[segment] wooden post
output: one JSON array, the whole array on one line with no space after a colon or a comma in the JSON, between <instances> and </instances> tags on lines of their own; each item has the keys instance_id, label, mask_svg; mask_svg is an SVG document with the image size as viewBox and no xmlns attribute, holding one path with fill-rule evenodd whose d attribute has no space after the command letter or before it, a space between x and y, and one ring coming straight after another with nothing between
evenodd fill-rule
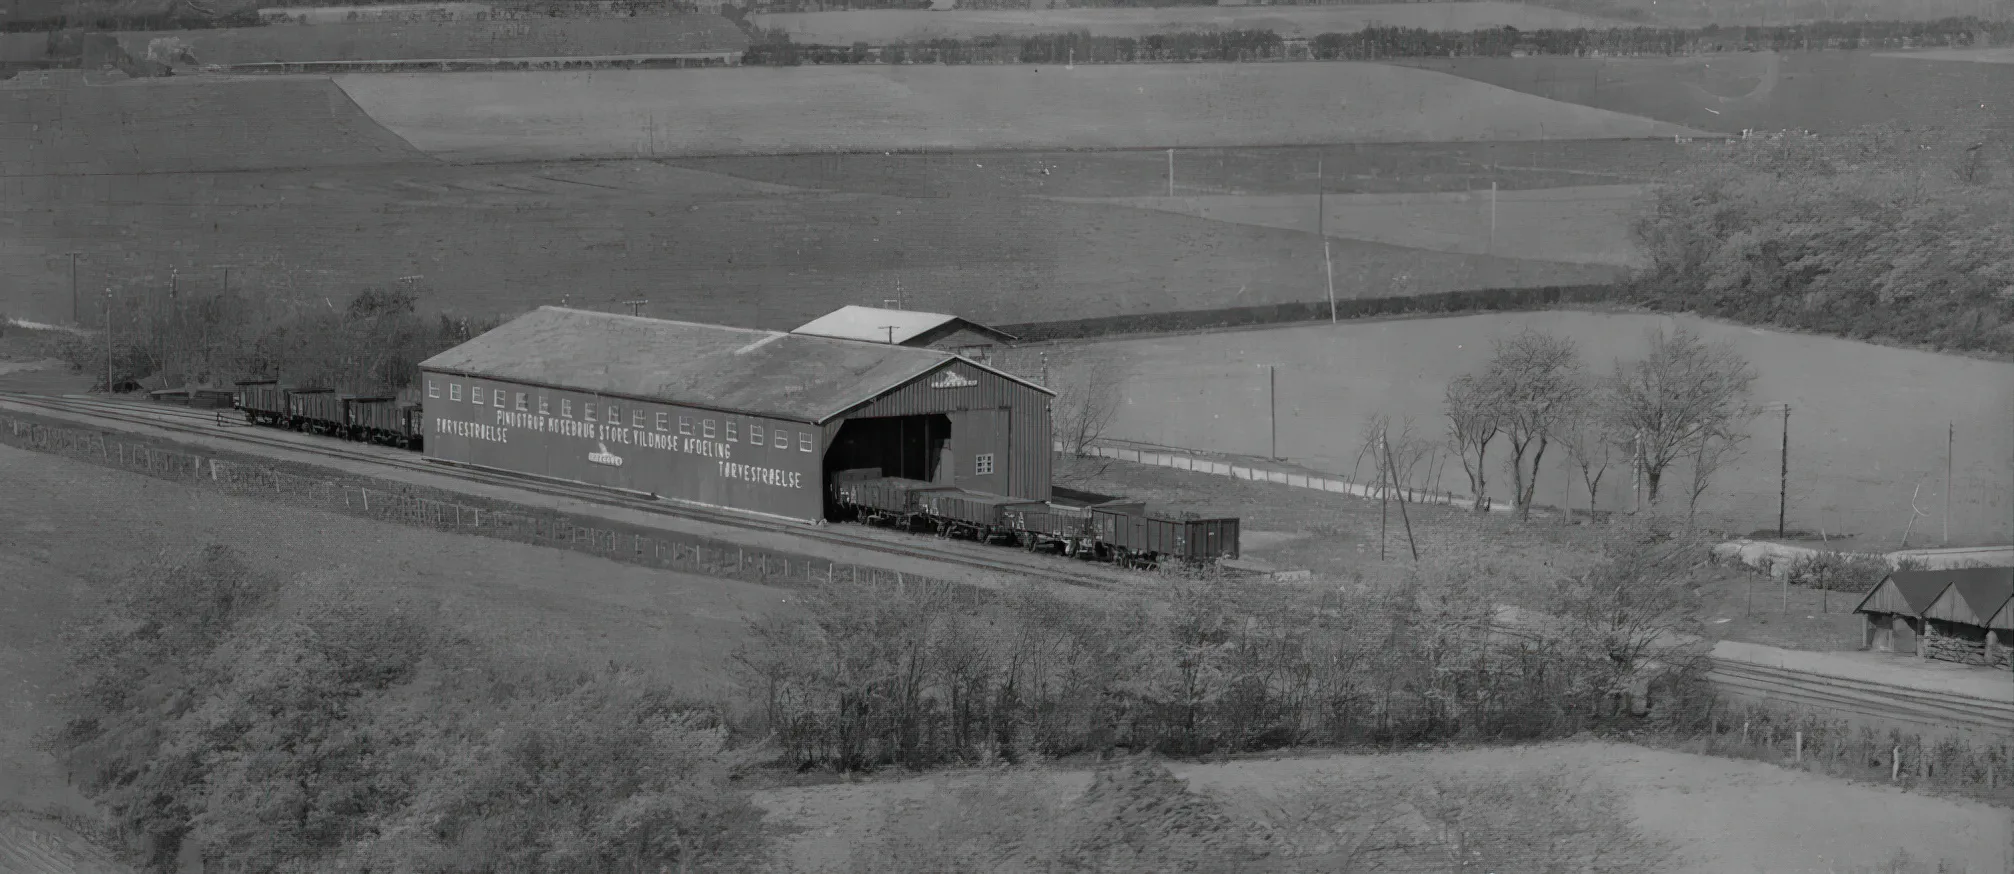
<instances>
[{"instance_id":1,"label":"wooden post","mask_svg":"<svg viewBox=\"0 0 2014 874\"><path fill-rule=\"evenodd\" d=\"M1891 782L1898 781L1901 767L1901 758L1900 760L1901 747L1898 745L1893 748L1891 758Z\"/></svg>"},{"instance_id":2,"label":"wooden post","mask_svg":"<svg viewBox=\"0 0 2014 874\"><path fill-rule=\"evenodd\" d=\"M362 507L365 512L369 512L368 489L366 488L361 488L360 490L362 494Z\"/></svg>"},{"instance_id":3,"label":"wooden post","mask_svg":"<svg viewBox=\"0 0 2014 874\"><path fill-rule=\"evenodd\" d=\"M1802 750L1803 746L1803 735L1802 730L1795 732L1795 761L1800 765L1803 760Z\"/></svg>"}]
</instances>

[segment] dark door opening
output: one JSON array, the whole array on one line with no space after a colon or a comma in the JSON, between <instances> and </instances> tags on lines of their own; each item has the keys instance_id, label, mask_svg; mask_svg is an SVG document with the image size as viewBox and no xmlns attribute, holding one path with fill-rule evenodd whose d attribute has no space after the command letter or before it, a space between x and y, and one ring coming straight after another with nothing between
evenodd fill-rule
<instances>
[{"instance_id":1,"label":"dark door opening","mask_svg":"<svg viewBox=\"0 0 2014 874\"><path fill-rule=\"evenodd\" d=\"M942 413L912 416L851 419L843 423L823 458L824 480L827 484L827 516L833 515L831 484L839 472L870 470L877 476L897 477L950 484L954 466L942 461L951 455L952 428L950 418Z\"/></svg>"}]
</instances>

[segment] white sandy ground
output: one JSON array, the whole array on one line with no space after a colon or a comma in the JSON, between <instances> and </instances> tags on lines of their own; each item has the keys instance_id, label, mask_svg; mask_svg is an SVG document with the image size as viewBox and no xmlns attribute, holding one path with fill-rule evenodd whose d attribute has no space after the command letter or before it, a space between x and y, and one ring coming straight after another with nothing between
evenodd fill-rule
<instances>
[{"instance_id":1,"label":"white sandy ground","mask_svg":"<svg viewBox=\"0 0 2014 874\"><path fill-rule=\"evenodd\" d=\"M1322 232L1327 236L1454 253L1504 256L1538 260L1639 267L1645 261L1631 238L1631 222L1649 206L1654 189L1644 185L1601 185L1496 192L1493 218L1490 191L1382 194L1224 195L1112 198L1058 198L1075 202L1103 203L1170 212L1238 224L1316 232L1319 212Z\"/></svg>"},{"instance_id":2,"label":"white sandy ground","mask_svg":"<svg viewBox=\"0 0 2014 874\"><path fill-rule=\"evenodd\" d=\"M1842 781L1762 764L1594 742L1572 742L1528 747L1376 756L1332 755L1170 766L1195 791L1214 797L1239 813L1280 826L1298 825L1295 812L1320 807L1318 794L1337 791L1375 775L1410 776L1422 782L1445 776L1480 777L1545 773L1584 774L1618 791L1637 830L1676 849L1678 858L1663 870L1675 874L1831 874L1878 869L1902 849L1934 871L1939 860L1966 874L2014 872L2014 813L1991 806ZM928 806L951 798L945 789L986 775L969 773L901 781L762 791L755 796L776 824L803 830L784 839L782 858L806 872L843 870L851 849L881 828L889 812L906 802ZM1049 771L1046 778L1058 799L1077 795L1090 783L1088 770Z\"/></svg>"},{"instance_id":3,"label":"white sandy ground","mask_svg":"<svg viewBox=\"0 0 2014 874\"><path fill-rule=\"evenodd\" d=\"M371 117L421 150L454 160L490 161L655 155L741 154L910 149L1209 147L1324 143L1584 139L1690 136L1696 131L1649 119L1554 101L1437 72L1369 63L1265 65L1129 65L1069 67L867 66L651 71L647 70L343 75L334 80Z\"/></svg>"}]
</instances>

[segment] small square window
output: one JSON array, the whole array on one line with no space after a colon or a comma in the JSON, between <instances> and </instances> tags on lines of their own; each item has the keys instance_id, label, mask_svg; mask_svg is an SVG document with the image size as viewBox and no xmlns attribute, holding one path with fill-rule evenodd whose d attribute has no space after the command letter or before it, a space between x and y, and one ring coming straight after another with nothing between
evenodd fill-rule
<instances>
[{"instance_id":1,"label":"small square window","mask_svg":"<svg viewBox=\"0 0 2014 874\"><path fill-rule=\"evenodd\" d=\"M803 452L809 452L813 451L812 437L810 433L799 431L798 438L799 450Z\"/></svg>"},{"instance_id":2,"label":"small square window","mask_svg":"<svg viewBox=\"0 0 2014 874\"><path fill-rule=\"evenodd\" d=\"M506 391L500 388L494 390L493 399L493 404L497 409L505 408L506 402Z\"/></svg>"},{"instance_id":3,"label":"small square window","mask_svg":"<svg viewBox=\"0 0 2014 874\"><path fill-rule=\"evenodd\" d=\"M774 447L788 449L790 446L790 435L788 431L779 428L774 430Z\"/></svg>"},{"instance_id":4,"label":"small square window","mask_svg":"<svg viewBox=\"0 0 2014 874\"><path fill-rule=\"evenodd\" d=\"M560 401L560 416L567 418L573 418L571 399L562 398Z\"/></svg>"},{"instance_id":5,"label":"small square window","mask_svg":"<svg viewBox=\"0 0 2014 874\"><path fill-rule=\"evenodd\" d=\"M974 456L975 475L991 475L994 471L994 455L990 453L978 454Z\"/></svg>"},{"instance_id":6,"label":"small square window","mask_svg":"<svg viewBox=\"0 0 2014 874\"><path fill-rule=\"evenodd\" d=\"M462 400L462 386L458 383L450 383L449 388L449 400L458 402Z\"/></svg>"},{"instance_id":7,"label":"small square window","mask_svg":"<svg viewBox=\"0 0 2014 874\"><path fill-rule=\"evenodd\" d=\"M680 434L689 436L693 434L693 426L691 417L687 416L680 416L678 420L678 429Z\"/></svg>"},{"instance_id":8,"label":"small square window","mask_svg":"<svg viewBox=\"0 0 2014 874\"><path fill-rule=\"evenodd\" d=\"M610 403L604 405L604 420L610 424L619 426L622 422L622 418L620 410L617 405Z\"/></svg>"},{"instance_id":9,"label":"small square window","mask_svg":"<svg viewBox=\"0 0 2014 874\"><path fill-rule=\"evenodd\" d=\"M759 446L765 442L765 430L763 425L751 423L749 429L749 438L751 443Z\"/></svg>"},{"instance_id":10,"label":"small square window","mask_svg":"<svg viewBox=\"0 0 2014 874\"><path fill-rule=\"evenodd\" d=\"M538 414L542 416L549 415L548 397L542 394L537 399Z\"/></svg>"},{"instance_id":11,"label":"small square window","mask_svg":"<svg viewBox=\"0 0 2014 874\"><path fill-rule=\"evenodd\" d=\"M657 412L654 416L654 429L661 432L666 431L668 418L667 414L663 412Z\"/></svg>"},{"instance_id":12,"label":"small square window","mask_svg":"<svg viewBox=\"0 0 2014 874\"><path fill-rule=\"evenodd\" d=\"M586 422L596 422L595 404L591 403L583 403L583 417Z\"/></svg>"},{"instance_id":13,"label":"small square window","mask_svg":"<svg viewBox=\"0 0 2014 874\"><path fill-rule=\"evenodd\" d=\"M716 431L716 424L714 419L704 419L702 425L702 433L704 438L711 439L715 437Z\"/></svg>"},{"instance_id":14,"label":"small square window","mask_svg":"<svg viewBox=\"0 0 2014 874\"><path fill-rule=\"evenodd\" d=\"M725 435L725 439L730 442L738 442L738 423L733 420L727 420L724 425Z\"/></svg>"},{"instance_id":15,"label":"small square window","mask_svg":"<svg viewBox=\"0 0 2014 874\"><path fill-rule=\"evenodd\" d=\"M427 385L428 397L436 398L440 397L437 383L431 379L427 379Z\"/></svg>"},{"instance_id":16,"label":"small square window","mask_svg":"<svg viewBox=\"0 0 2014 874\"><path fill-rule=\"evenodd\" d=\"M631 416L632 428L641 429L646 427L646 412L641 409L634 409L633 407Z\"/></svg>"},{"instance_id":17,"label":"small square window","mask_svg":"<svg viewBox=\"0 0 2014 874\"><path fill-rule=\"evenodd\" d=\"M529 411L528 400L527 394L522 392L515 393L515 409L519 411Z\"/></svg>"}]
</instances>

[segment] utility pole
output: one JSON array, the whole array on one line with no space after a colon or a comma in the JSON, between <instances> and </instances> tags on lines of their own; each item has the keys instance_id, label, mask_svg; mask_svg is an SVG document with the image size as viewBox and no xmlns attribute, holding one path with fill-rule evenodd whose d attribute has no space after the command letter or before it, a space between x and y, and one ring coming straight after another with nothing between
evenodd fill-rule
<instances>
[{"instance_id":1,"label":"utility pole","mask_svg":"<svg viewBox=\"0 0 2014 874\"><path fill-rule=\"evenodd\" d=\"M1268 365L1269 379L1268 389L1270 440L1271 451L1269 458L1278 459L1277 438L1276 365Z\"/></svg>"},{"instance_id":2,"label":"utility pole","mask_svg":"<svg viewBox=\"0 0 2014 874\"><path fill-rule=\"evenodd\" d=\"M1397 499L1408 540L1409 547L1413 560L1417 563L1419 559L1416 542L1410 527L1409 516L1404 495L1397 482L1395 464L1390 451L1388 441L1382 433L1380 441L1385 457L1385 466L1389 474L1389 481Z\"/></svg>"},{"instance_id":3,"label":"utility pole","mask_svg":"<svg viewBox=\"0 0 2014 874\"><path fill-rule=\"evenodd\" d=\"M73 302L73 324L81 326L81 306L78 289L78 258L81 253L71 252L69 256L71 260L71 286Z\"/></svg>"},{"instance_id":4,"label":"utility pole","mask_svg":"<svg viewBox=\"0 0 2014 874\"><path fill-rule=\"evenodd\" d=\"M1498 183L1493 179L1491 185L1489 221L1489 237L1486 254L1494 254L1494 241L1496 236L1497 222L1497 195Z\"/></svg>"},{"instance_id":5,"label":"utility pole","mask_svg":"<svg viewBox=\"0 0 2014 874\"><path fill-rule=\"evenodd\" d=\"M1942 538L1945 546L1949 546L1949 524L1951 512L1953 481L1953 451L1955 443L1955 421L1947 424L1947 443L1946 486L1944 498L1944 515Z\"/></svg>"},{"instance_id":6,"label":"utility pole","mask_svg":"<svg viewBox=\"0 0 2014 874\"><path fill-rule=\"evenodd\" d=\"M109 286L106 290L106 316L105 320L107 393L109 395L113 393L113 320L112 315L113 293Z\"/></svg>"},{"instance_id":7,"label":"utility pole","mask_svg":"<svg viewBox=\"0 0 2014 874\"><path fill-rule=\"evenodd\" d=\"M893 336L893 331L899 326L881 326L887 333L887 341L889 345L894 345Z\"/></svg>"},{"instance_id":8,"label":"utility pole","mask_svg":"<svg viewBox=\"0 0 2014 874\"><path fill-rule=\"evenodd\" d=\"M636 299L622 302L631 307L633 316L640 316L640 308L650 302L646 299Z\"/></svg>"},{"instance_id":9,"label":"utility pole","mask_svg":"<svg viewBox=\"0 0 2014 874\"><path fill-rule=\"evenodd\" d=\"M228 295L230 291L230 287L229 283L231 267L228 265L222 266L222 290L223 294Z\"/></svg>"},{"instance_id":10,"label":"utility pole","mask_svg":"<svg viewBox=\"0 0 2014 874\"><path fill-rule=\"evenodd\" d=\"M1317 179L1318 191L1318 234L1323 246L1327 295L1330 307L1332 325L1338 320L1335 301L1330 243L1325 233L1325 184L1321 159L1318 157Z\"/></svg>"},{"instance_id":11,"label":"utility pole","mask_svg":"<svg viewBox=\"0 0 2014 874\"><path fill-rule=\"evenodd\" d=\"M1790 405L1786 402L1783 407L1783 422L1780 458L1779 520L1777 536L1782 539L1786 533L1787 505L1787 467L1788 445L1788 425L1790 413Z\"/></svg>"}]
</instances>

